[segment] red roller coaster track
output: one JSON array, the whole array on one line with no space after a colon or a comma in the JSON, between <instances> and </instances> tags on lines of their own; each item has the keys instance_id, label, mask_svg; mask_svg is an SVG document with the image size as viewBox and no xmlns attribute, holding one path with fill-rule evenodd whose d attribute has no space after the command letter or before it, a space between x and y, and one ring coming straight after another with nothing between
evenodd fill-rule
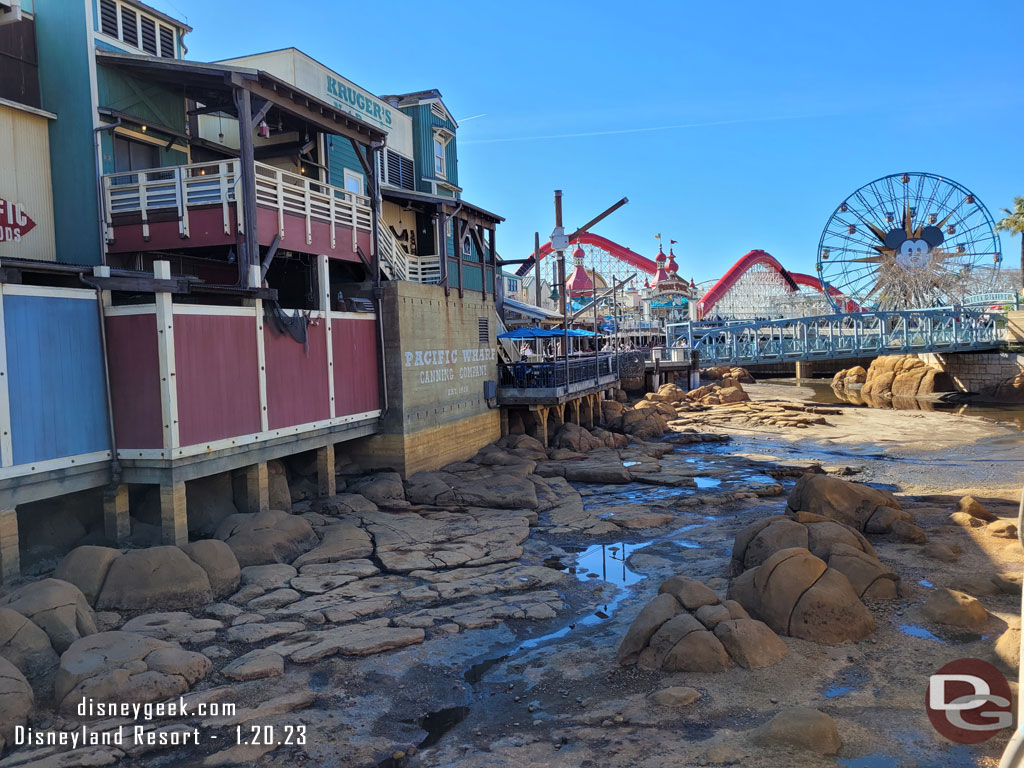
<instances>
[{"instance_id":1,"label":"red roller coaster track","mask_svg":"<svg viewBox=\"0 0 1024 768\"><path fill-rule=\"evenodd\" d=\"M785 281L793 292L799 290L799 286L809 287L820 292L825 292L819 279L813 276L786 270L777 259L763 250L755 249L743 256L717 281L698 303L699 316L703 318L709 314L714 306L720 301L748 270L761 263L775 270ZM842 297L842 293L830 285L827 292L834 298ZM847 301L846 311L856 311L856 305L851 301Z\"/></svg>"},{"instance_id":2,"label":"red roller coaster track","mask_svg":"<svg viewBox=\"0 0 1024 768\"><path fill-rule=\"evenodd\" d=\"M622 261L649 275L655 274L656 268L655 262L627 248L601 236L587 232L581 235L570 244L570 251L579 243L595 246L611 254ZM527 262L521 265L517 271L518 276L525 276L533 266L532 255ZM540 253L541 260L553 252L550 241L541 246Z\"/></svg>"}]
</instances>

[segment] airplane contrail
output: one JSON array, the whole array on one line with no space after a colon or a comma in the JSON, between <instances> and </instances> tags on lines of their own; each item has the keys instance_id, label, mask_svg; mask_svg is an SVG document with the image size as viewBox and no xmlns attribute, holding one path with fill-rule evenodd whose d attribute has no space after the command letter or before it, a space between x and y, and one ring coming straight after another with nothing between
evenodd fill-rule
<instances>
[{"instance_id":1,"label":"airplane contrail","mask_svg":"<svg viewBox=\"0 0 1024 768\"><path fill-rule=\"evenodd\" d=\"M754 123L804 119L839 116L841 113L825 113L755 118L745 118L729 120L710 121L647 127L571 133L487 139L465 139L460 141L460 145L500 143L603 136L629 134L670 130Z\"/></svg>"},{"instance_id":2,"label":"airplane contrail","mask_svg":"<svg viewBox=\"0 0 1024 768\"><path fill-rule=\"evenodd\" d=\"M456 119L456 122L461 123L471 120L479 118L487 115L487 113L483 113L469 117Z\"/></svg>"}]
</instances>

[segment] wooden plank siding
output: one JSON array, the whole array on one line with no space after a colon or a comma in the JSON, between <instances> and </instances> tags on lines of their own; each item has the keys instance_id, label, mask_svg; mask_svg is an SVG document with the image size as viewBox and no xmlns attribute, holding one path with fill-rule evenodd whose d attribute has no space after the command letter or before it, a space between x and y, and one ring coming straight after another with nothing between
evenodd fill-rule
<instances>
[{"instance_id":1,"label":"wooden plank siding","mask_svg":"<svg viewBox=\"0 0 1024 768\"><path fill-rule=\"evenodd\" d=\"M363 413L380 409L377 337L377 326L373 316L366 318L332 318L333 366L335 401L335 416L340 417Z\"/></svg>"},{"instance_id":2,"label":"wooden plank siding","mask_svg":"<svg viewBox=\"0 0 1024 768\"><path fill-rule=\"evenodd\" d=\"M308 343L304 346L288 335L278 335L269 322L264 323L268 425L270 430L328 420L331 416L328 383L326 327L322 318L317 325L310 325L307 330Z\"/></svg>"},{"instance_id":3,"label":"wooden plank siding","mask_svg":"<svg viewBox=\"0 0 1024 768\"><path fill-rule=\"evenodd\" d=\"M187 314L174 311L174 350L176 370L180 444L184 446L205 443L261 432L260 403L255 314L244 316L221 314Z\"/></svg>"},{"instance_id":4,"label":"wooden plank siding","mask_svg":"<svg viewBox=\"0 0 1024 768\"><path fill-rule=\"evenodd\" d=\"M156 315L155 310L144 314L106 316L106 327L112 399L115 417L115 437L119 452L135 449L161 449L163 442Z\"/></svg>"},{"instance_id":5,"label":"wooden plank siding","mask_svg":"<svg viewBox=\"0 0 1024 768\"><path fill-rule=\"evenodd\" d=\"M108 414L96 298L85 290L83 299L55 296L21 295L5 287L3 303L13 463L19 465L109 450Z\"/></svg>"}]
</instances>

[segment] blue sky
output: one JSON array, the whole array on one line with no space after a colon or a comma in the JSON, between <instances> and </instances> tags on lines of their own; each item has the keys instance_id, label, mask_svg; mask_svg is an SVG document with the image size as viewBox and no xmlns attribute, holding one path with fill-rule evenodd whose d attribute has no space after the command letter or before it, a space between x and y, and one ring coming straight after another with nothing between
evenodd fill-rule
<instances>
[{"instance_id":1,"label":"blue sky","mask_svg":"<svg viewBox=\"0 0 1024 768\"><path fill-rule=\"evenodd\" d=\"M508 259L529 254L536 229L545 241L553 225L552 191L563 189L566 226L579 225L624 195L631 201L594 230L648 256L656 251L655 233L676 239L680 273L700 281L718 276L748 250L762 247L793 270L813 272L819 235L835 206L860 185L891 172L930 171L956 180L974 191L996 217L1015 195L1024 195L1024 4L1020 0L845 2L649 2L627 5L610 2L324 2L313 0L149 0L196 28L186 39L191 59L210 60L294 45L375 94L438 88L459 124L460 179L466 199L508 219L498 230L498 250ZM1021 240L1002 236L1007 267L1017 264Z\"/></svg>"}]
</instances>

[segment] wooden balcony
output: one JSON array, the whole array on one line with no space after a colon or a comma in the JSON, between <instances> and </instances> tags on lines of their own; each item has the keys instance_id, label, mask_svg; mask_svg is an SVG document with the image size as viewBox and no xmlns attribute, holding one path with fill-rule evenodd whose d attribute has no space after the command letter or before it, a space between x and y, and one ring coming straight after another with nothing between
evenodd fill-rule
<instances>
[{"instance_id":1,"label":"wooden balcony","mask_svg":"<svg viewBox=\"0 0 1024 768\"><path fill-rule=\"evenodd\" d=\"M102 180L104 203L104 230L108 253L118 253L232 245L245 235L239 159L103 175ZM325 254L332 258L359 263L358 248L371 255L371 210L369 198L258 162L254 164L259 245L270 246L277 236L281 248L303 253Z\"/></svg>"}]
</instances>

